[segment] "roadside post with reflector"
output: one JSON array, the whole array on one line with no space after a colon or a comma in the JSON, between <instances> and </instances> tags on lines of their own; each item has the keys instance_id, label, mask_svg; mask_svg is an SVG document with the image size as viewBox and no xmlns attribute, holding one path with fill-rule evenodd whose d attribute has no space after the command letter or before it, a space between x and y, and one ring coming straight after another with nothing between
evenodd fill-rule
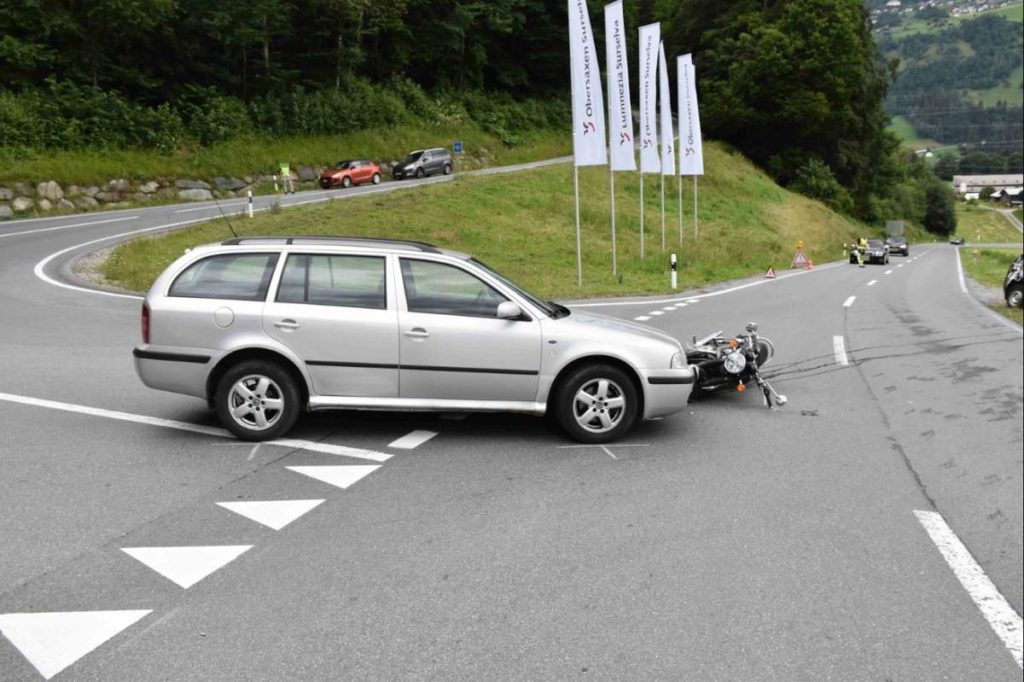
<instances>
[{"instance_id":1,"label":"roadside post with reflector","mask_svg":"<svg viewBox=\"0 0 1024 682\"><path fill-rule=\"evenodd\" d=\"M675 253L670 254L671 281L671 288L676 290L677 286L677 258Z\"/></svg>"}]
</instances>

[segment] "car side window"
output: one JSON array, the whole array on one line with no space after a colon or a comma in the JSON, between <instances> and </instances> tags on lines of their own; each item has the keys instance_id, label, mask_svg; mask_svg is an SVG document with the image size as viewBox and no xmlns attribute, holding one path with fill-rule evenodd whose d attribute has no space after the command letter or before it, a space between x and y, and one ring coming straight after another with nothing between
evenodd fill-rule
<instances>
[{"instance_id":1,"label":"car side window","mask_svg":"<svg viewBox=\"0 0 1024 682\"><path fill-rule=\"evenodd\" d=\"M408 309L410 312L496 318L498 304L509 300L492 287L475 276L457 267L436 262L402 258L401 267Z\"/></svg>"},{"instance_id":2,"label":"car side window","mask_svg":"<svg viewBox=\"0 0 1024 682\"><path fill-rule=\"evenodd\" d=\"M241 253L219 255L203 259L191 265L176 278L169 289L168 296L176 297L206 298L257 301L265 299L274 270L278 260L278 254L260 253L261 254Z\"/></svg>"},{"instance_id":3,"label":"car side window","mask_svg":"<svg viewBox=\"0 0 1024 682\"><path fill-rule=\"evenodd\" d=\"M384 257L316 254L291 254L285 264L276 298L277 302L362 308L383 310L387 308L387 294L385 275L385 261Z\"/></svg>"}]
</instances>

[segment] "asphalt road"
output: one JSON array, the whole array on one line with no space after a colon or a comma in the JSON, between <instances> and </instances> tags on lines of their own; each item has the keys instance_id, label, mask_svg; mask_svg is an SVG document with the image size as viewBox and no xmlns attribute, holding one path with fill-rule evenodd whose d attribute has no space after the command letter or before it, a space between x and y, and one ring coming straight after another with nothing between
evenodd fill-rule
<instances>
[{"instance_id":1,"label":"asphalt road","mask_svg":"<svg viewBox=\"0 0 1024 682\"><path fill-rule=\"evenodd\" d=\"M536 419L526 417L335 413L301 419L291 447L244 444L202 429L219 426L201 401L146 389L135 377L129 352L138 339L139 298L87 292L65 278L69 260L125 234L210 216L218 209L189 205L0 224L0 678L90 680L477 679L854 680L1019 680L1022 595L1022 415L1024 356L1020 330L977 305L961 287L955 246L914 244L910 258L862 268L841 263L647 301L585 302L594 311L650 323L684 340L720 329L733 334L753 319L778 347L769 373L790 404L769 412L754 394L724 394L693 403L683 414L639 426L625 442L606 447L577 447ZM276 531L217 503L323 499ZM977 562L945 558L924 524L940 519ZM214 547L177 561L151 548ZM436 434L414 448L394 446L414 430ZM336 192L286 196L286 204L344 196Z\"/></svg>"}]
</instances>

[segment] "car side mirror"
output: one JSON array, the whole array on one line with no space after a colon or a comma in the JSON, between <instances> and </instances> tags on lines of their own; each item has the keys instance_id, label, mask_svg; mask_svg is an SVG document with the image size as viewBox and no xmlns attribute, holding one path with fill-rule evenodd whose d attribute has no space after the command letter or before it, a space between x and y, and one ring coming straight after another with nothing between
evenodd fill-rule
<instances>
[{"instance_id":1,"label":"car side mirror","mask_svg":"<svg viewBox=\"0 0 1024 682\"><path fill-rule=\"evenodd\" d=\"M500 319L508 319L512 320L520 318L523 314L522 310L516 303L509 301L505 301L498 304L496 313L496 317Z\"/></svg>"}]
</instances>

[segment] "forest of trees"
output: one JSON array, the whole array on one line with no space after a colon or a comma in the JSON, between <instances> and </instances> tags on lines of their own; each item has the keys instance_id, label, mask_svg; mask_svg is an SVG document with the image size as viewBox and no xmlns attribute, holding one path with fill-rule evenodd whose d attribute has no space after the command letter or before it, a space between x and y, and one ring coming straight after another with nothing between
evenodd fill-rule
<instances>
[{"instance_id":1,"label":"forest of trees","mask_svg":"<svg viewBox=\"0 0 1024 682\"><path fill-rule=\"evenodd\" d=\"M898 55L902 67L888 97L887 108L891 114L905 116L921 137L947 144L985 145L988 150L1010 155L1021 148L1024 111L1019 103L1002 101L984 107L966 93L1001 86L1008 82L1014 71L1024 65L1024 23L1007 21L1003 16L983 15L933 33L917 33L898 39L883 36L879 42L880 49L891 55Z\"/></svg>"},{"instance_id":2,"label":"forest of trees","mask_svg":"<svg viewBox=\"0 0 1024 682\"><path fill-rule=\"evenodd\" d=\"M514 145L516 130L540 127L568 129L568 43L565 0L260 0L231 4L189 0L0 0L0 147L22 154L53 148L139 146L169 153L186 143L207 145L240 135L306 135L394 125L409 115L440 124L470 118ZM927 168L902 154L886 126L883 102L893 75L873 40L868 12L862 0L626 0L625 8L631 46L635 50L636 26L660 20L667 55L693 52L705 135L734 145L783 183L871 221L901 212L908 202L922 207L926 184L935 180ZM603 48L602 0L589 2L597 44Z\"/></svg>"}]
</instances>

